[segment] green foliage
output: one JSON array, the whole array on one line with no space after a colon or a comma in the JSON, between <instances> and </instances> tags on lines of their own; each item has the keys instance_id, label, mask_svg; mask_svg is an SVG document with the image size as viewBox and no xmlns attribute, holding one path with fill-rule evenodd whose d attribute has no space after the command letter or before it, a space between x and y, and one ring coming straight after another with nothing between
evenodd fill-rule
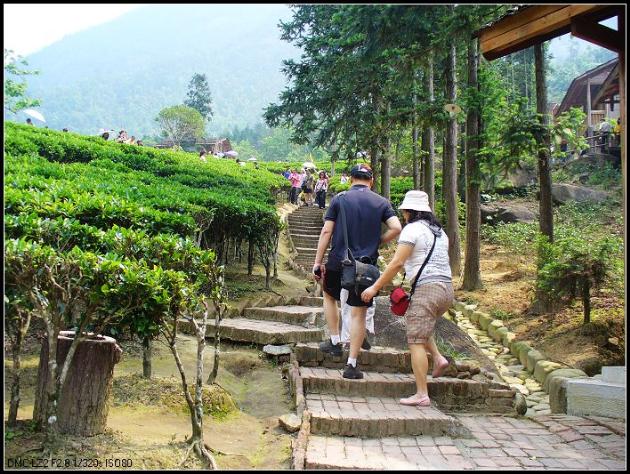
<instances>
[{"instance_id":1,"label":"green foliage","mask_svg":"<svg viewBox=\"0 0 630 474\"><path fill-rule=\"evenodd\" d=\"M185 142L195 141L203 136L204 130L204 120L202 115L196 109L183 105L175 105L177 106L168 107L161 110L155 120L158 124L161 130L162 136L171 141L178 146Z\"/></svg>"},{"instance_id":2,"label":"green foliage","mask_svg":"<svg viewBox=\"0 0 630 474\"><path fill-rule=\"evenodd\" d=\"M511 223L509 224L501 222L494 226L486 225L481 225L481 234L483 239L491 243L501 245L512 251L519 252L525 251L532 248L539 233L538 224L518 223Z\"/></svg>"},{"instance_id":3,"label":"green foliage","mask_svg":"<svg viewBox=\"0 0 630 474\"><path fill-rule=\"evenodd\" d=\"M576 151L578 154L589 147L584 135L585 122L586 114L582 111L580 107L573 107L556 118L555 123L551 130L552 139L555 143L553 156L557 158L561 158L565 157L566 152L561 151L560 147L563 140L567 145L567 152Z\"/></svg>"},{"instance_id":4,"label":"green foliage","mask_svg":"<svg viewBox=\"0 0 630 474\"><path fill-rule=\"evenodd\" d=\"M4 71L5 75L4 82L4 109L15 114L19 111L31 107L38 107L42 102L38 99L32 99L26 96L26 91L28 86L23 76L39 74L39 71L22 69L22 66L27 66L28 62L12 51L4 48ZM22 78L19 81L15 78Z\"/></svg>"},{"instance_id":5,"label":"green foliage","mask_svg":"<svg viewBox=\"0 0 630 474\"><path fill-rule=\"evenodd\" d=\"M557 169L552 174L554 182L577 183L592 186L600 186L607 190L619 188L622 178L620 169L615 168L613 164L607 161L602 163L586 162L574 162Z\"/></svg>"},{"instance_id":6,"label":"green foliage","mask_svg":"<svg viewBox=\"0 0 630 474\"><path fill-rule=\"evenodd\" d=\"M506 321L514 317L514 313L500 309L494 309L490 312L490 316L494 319L498 319L504 321Z\"/></svg>"},{"instance_id":7,"label":"green foliage","mask_svg":"<svg viewBox=\"0 0 630 474\"><path fill-rule=\"evenodd\" d=\"M16 188L10 190L9 210L16 206L26 206L42 215L75 217L74 213L86 208L84 222L103 226L117 224L126 227L132 220L135 227L161 232L176 232L183 236L190 236L198 229L203 231L203 241L206 246L218 245L228 238L245 241L254 235L272 235L278 225L272 192L281 189L286 180L281 176L247 167L243 168L232 161L209 157L207 163L201 163L194 154L151 149L103 141L99 138L86 138L70 133L64 133L7 123L5 148L7 153L6 178ZM14 156L37 153L47 159L27 157L14 158ZM119 210L112 202L112 196L122 206ZM37 190L32 197L27 196L32 188ZM35 196L41 196L41 204L36 203ZM109 214L102 214L100 208L109 210ZM128 219L122 223L115 219Z\"/></svg>"},{"instance_id":8,"label":"green foliage","mask_svg":"<svg viewBox=\"0 0 630 474\"><path fill-rule=\"evenodd\" d=\"M184 102L185 105L196 110L200 113L204 120L208 120L213 116L212 107L212 97L205 74L195 73L192 78L188 86L187 98Z\"/></svg>"},{"instance_id":9,"label":"green foliage","mask_svg":"<svg viewBox=\"0 0 630 474\"><path fill-rule=\"evenodd\" d=\"M585 239L580 231L576 229L573 233L561 237L550 243L546 237L541 235L537 241L539 257L537 279L537 287L548 295L552 301L560 303L569 303L578 298L582 299L584 306L584 322L588 323L590 319L590 305L591 289L599 288L610 274L614 264L612 256L619 251L619 244L615 239L607 237L597 241Z\"/></svg>"}]
</instances>

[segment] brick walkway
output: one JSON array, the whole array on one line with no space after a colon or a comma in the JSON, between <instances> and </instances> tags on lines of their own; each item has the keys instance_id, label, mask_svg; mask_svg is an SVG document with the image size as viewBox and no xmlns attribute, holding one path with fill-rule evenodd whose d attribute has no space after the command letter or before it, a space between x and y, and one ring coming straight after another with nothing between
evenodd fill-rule
<instances>
[{"instance_id":1,"label":"brick walkway","mask_svg":"<svg viewBox=\"0 0 630 474\"><path fill-rule=\"evenodd\" d=\"M625 437L588 419L563 415L540 416L529 419L478 415L455 415L470 431L473 437L469 439L427 436L403 436L368 439L349 437L310 435L306 455L306 469L340 468L345 469L440 469L459 470L540 469L573 470L625 470Z\"/></svg>"}]
</instances>

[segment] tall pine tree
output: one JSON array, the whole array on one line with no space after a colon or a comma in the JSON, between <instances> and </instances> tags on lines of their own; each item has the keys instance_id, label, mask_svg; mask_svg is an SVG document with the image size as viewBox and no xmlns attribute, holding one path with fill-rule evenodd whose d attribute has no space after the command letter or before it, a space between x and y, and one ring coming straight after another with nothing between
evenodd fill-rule
<instances>
[{"instance_id":1,"label":"tall pine tree","mask_svg":"<svg viewBox=\"0 0 630 474\"><path fill-rule=\"evenodd\" d=\"M205 120L209 120L213 115L212 106L212 99L206 76L205 74L195 73L189 83L188 87L187 98L184 102L185 105L198 111Z\"/></svg>"}]
</instances>

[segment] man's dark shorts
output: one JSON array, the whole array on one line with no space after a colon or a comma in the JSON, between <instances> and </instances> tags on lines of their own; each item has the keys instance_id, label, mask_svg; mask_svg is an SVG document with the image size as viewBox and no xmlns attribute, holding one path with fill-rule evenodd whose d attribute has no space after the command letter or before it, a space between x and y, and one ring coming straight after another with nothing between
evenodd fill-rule
<instances>
[{"instance_id":1,"label":"man's dark shorts","mask_svg":"<svg viewBox=\"0 0 630 474\"><path fill-rule=\"evenodd\" d=\"M323 279L323 290L338 301L340 301L341 285L341 270L332 270L326 267ZM353 289L348 291L348 296L347 303L349 306L360 307L371 307L373 304L373 299L368 303L362 301L360 293L357 295L356 291ZM359 287L359 291L361 292L366 288Z\"/></svg>"}]
</instances>

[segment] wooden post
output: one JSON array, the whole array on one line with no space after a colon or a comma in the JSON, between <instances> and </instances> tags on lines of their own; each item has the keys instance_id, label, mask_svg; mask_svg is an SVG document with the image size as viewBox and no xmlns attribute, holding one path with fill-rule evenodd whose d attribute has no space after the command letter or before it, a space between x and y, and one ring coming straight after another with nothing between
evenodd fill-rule
<instances>
[{"instance_id":1,"label":"wooden post","mask_svg":"<svg viewBox=\"0 0 630 474\"><path fill-rule=\"evenodd\" d=\"M587 81L587 136L590 138L593 134L592 118L591 101L591 81L590 77Z\"/></svg>"},{"instance_id":2,"label":"wooden post","mask_svg":"<svg viewBox=\"0 0 630 474\"><path fill-rule=\"evenodd\" d=\"M78 344L61 393L57 412L59 429L61 433L83 436L92 436L104 432L106 427L113 376L114 365L120 361L122 350L113 338L105 336L93 336ZM45 362L48 358L48 342L45 338L42 345L38 375L38 381L33 415L33 419L45 426L47 422L46 418L47 396L46 387L48 379L48 366ZM61 331L58 338L56 355L58 367L62 366L74 338L74 331Z\"/></svg>"},{"instance_id":3,"label":"wooden post","mask_svg":"<svg viewBox=\"0 0 630 474\"><path fill-rule=\"evenodd\" d=\"M627 138L626 131L627 129L626 96L625 61L625 49L619 53L619 80L620 102L620 115L621 121L620 142L622 177L622 188L623 194L622 198L623 214L624 223L627 223L626 186L627 175L626 148ZM619 31L625 31L625 19L624 15L618 15L618 25ZM627 247L626 230L624 225L624 262L627 261ZM624 285L624 302L625 309L624 314L627 314L627 285ZM624 264L624 281L626 281L627 270Z\"/></svg>"}]
</instances>

